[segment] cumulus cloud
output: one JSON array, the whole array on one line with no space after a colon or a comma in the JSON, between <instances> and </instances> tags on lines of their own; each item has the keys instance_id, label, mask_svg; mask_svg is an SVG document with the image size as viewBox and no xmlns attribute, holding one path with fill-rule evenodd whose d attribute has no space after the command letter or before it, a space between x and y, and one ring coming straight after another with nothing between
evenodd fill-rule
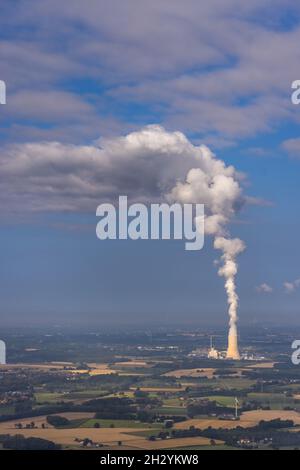
<instances>
[{"instance_id":1,"label":"cumulus cloud","mask_svg":"<svg viewBox=\"0 0 300 470\"><path fill-rule=\"evenodd\" d=\"M300 286L300 279L296 279L295 281L289 282L288 281L284 283L284 289L287 294L291 294L297 290Z\"/></svg>"},{"instance_id":2,"label":"cumulus cloud","mask_svg":"<svg viewBox=\"0 0 300 470\"><path fill-rule=\"evenodd\" d=\"M242 191L239 182L239 175L232 166L226 167L223 161L213 159L210 151L207 147L203 147L202 167L190 169L184 182L178 182L169 194L168 198L174 201L179 201L183 203L189 203L196 202L205 204L209 211L206 218L205 228L207 233L213 235L225 233L224 228L231 218L243 203Z\"/></svg>"},{"instance_id":3,"label":"cumulus cloud","mask_svg":"<svg viewBox=\"0 0 300 470\"><path fill-rule=\"evenodd\" d=\"M256 287L256 291L260 293L265 293L269 294L273 292L273 288L268 284L266 283L262 283L262 284Z\"/></svg>"},{"instance_id":4,"label":"cumulus cloud","mask_svg":"<svg viewBox=\"0 0 300 470\"><path fill-rule=\"evenodd\" d=\"M1 210L38 211L56 210L85 211L94 211L99 203L110 200L114 202L119 194L126 194L131 199L147 202L168 199L180 200L182 202L197 202L206 204L208 218L207 223L209 233L214 233L226 224L244 202L239 181L239 173L231 166L227 166L220 160L205 146L195 146L180 132L168 132L160 126L152 125L122 137L101 139L92 145L69 145L57 142L45 142L9 145L0 151Z\"/></svg>"}]
</instances>

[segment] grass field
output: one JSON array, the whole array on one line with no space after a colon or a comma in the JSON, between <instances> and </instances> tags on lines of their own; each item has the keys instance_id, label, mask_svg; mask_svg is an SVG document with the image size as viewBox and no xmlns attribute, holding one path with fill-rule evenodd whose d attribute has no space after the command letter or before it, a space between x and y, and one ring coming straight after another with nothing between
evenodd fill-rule
<instances>
[{"instance_id":1,"label":"grass field","mask_svg":"<svg viewBox=\"0 0 300 470\"><path fill-rule=\"evenodd\" d=\"M15 407L12 405L1 405L0 408L0 415L9 415L14 413L15 411Z\"/></svg>"},{"instance_id":2,"label":"grass field","mask_svg":"<svg viewBox=\"0 0 300 470\"><path fill-rule=\"evenodd\" d=\"M106 396L109 397L120 397L118 398L126 397L130 398L134 397L134 392L132 391L124 391L122 392L112 393Z\"/></svg>"},{"instance_id":3,"label":"grass field","mask_svg":"<svg viewBox=\"0 0 300 470\"><path fill-rule=\"evenodd\" d=\"M228 407L232 407L235 406L235 397L233 396L226 396L210 395L212 396L202 397L211 401L216 401L219 405Z\"/></svg>"},{"instance_id":4,"label":"grass field","mask_svg":"<svg viewBox=\"0 0 300 470\"><path fill-rule=\"evenodd\" d=\"M249 400L253 400L266 405L270 405L271 409L281 410L285 408L287 406L295 406L295 398L287 397L283 394L273 393L250 393L249 392L248 397Z\"/></svg>"},{"instance_id":5,"label":"grass field","mask_svg":"<svg viewBox=\"0 0 300 470\"><path fill-rule=\"evenodd\" d=\"M125 367L134 368L138 368L140 367L145 368L149 368L153 367L153 364L150 364L145 361L139 360L131 360L133 361L115 362L113 365L114 367L119 368L127 368Z\"/></svg>"},{"instance_id":6,"label":"grass field","mask_svg":"<svg viewBox=\"0 0 300 470\"><path fill-rule=\"evenodd\" d=\"M82 391L78 391L62 393L43 392L39 392L35 394L36 401L38 404L51 403L55 403L63 401L83 401L89 399L100 398L108 394L104 391L98 390L88 390Z\"/></svg>"},{"instance_id":7,"label":"grass field","mask_svg":"<svg viewBox=\"0 0 300 470\"><path fill-rule=\"evenodd\" d=\"M215 390L218 386L219 387L224 390L229 390L233 388L238 389L236 390L241 390L250 388L251 386L255 384L255 381L253 380L248 379L240 377L232 377L234 378L226 379L228 378L224 379L219 378L213 382Z\"/></svg>"},{"instance_id":8,"label":"grass field","mask_svg":"<svg viewBox=\"0 0 300 470\"><path fill-rule=\"evenodd\" d=\"M5 370L16 369L34 369L44 371L48 371L52 369L55 370L59 370L64 371L64 368L72 366L72 363L66 362L68 363L60 362L51 362L49 363L33 363L35 364L27 363L22 363L10 364L0 365L0 371L2 370L7 371Z\"/></svg>"},{"instance_id":9,"label":"grass field","mask_svg":"<svg viewBox=\"0 0 300 470\"><path fill-rule=\"evenodd\" d=\"M152 428L158 429L163 427L160 423L156 424L143 423L131 420L113 420L93 419L89 419L81 424L80 427L85 428L92 428L97 423L99 423L100 427L103 428L109 428L112 426L116 428L126 428L141 429L139 428L146 429L144 428L154 429Z\"/></svg>"},{"instance_id":10,"label":"grass field","mask_svg":"<svg viewBox=\"0 0 300 470\"><path fill-rule=\"evenodd\" d=\"M81 391L77 391L71 392L65 395L66 398L72 400L83 399L87 399L100 398L106 395L106 392L101 390L96 390L90 389L92 390L86 389L88 390Z\"/></svg>"},{"instance_id":11,"label":"grass field","mask_svg":"<svg viewBox=\"0 0 300 470\"><path fill-rule=\"evenodd\" d=\"M185 416L186 414L186 408L182 407L163 406L162 407L156 408L153 410L159 414L166 415Z\"/></svg>"},{"instance_id":12,"label":"grass field","mask_svg":"<svg viewBox=\"0 0 300 470\"><path fill-rule=\"evenodd\" d=\"M274 367L275 363L273 362L260 362L262 363L257 363L246 366L247 368L256 369L270 369Z\"/></svg>"},{"instance_id":13,"label":"grass field","mask_svg":"<svg viewBox=\"0 0 300 470\"><path fill-rule=\"evenodd\" d=\"M66 394L62 393L41 392L40 392L39 392L35 394L35 398L38 404L39 403L55 403L59 401L67 400Z\"/></svg>"},{"instance_id":14,"label":"grass field","mask_svg":"<svg viewBox=\"0 0 300 470\"><path fill-rule=\"evenodd\" d=\"M211 368L201 368L197 369L180 369L169 372L165 374L163 374L167 377L173 377L177 378L186 377L194 377L192 378L206 377L211 379L213 376L214 371L215 373L215 369Z\"/></svg>"},{"instance_id":15,"label":"grass field","mask_svg":"<svg viewBox=\"0 0 300 470\"><path fill-rule=\"evenodd\" d=\"M174 397L176 398L170 398L164 399L164 406L179 407L182 405L183 401L178 398Z\"/></svg>"}]
</instances>

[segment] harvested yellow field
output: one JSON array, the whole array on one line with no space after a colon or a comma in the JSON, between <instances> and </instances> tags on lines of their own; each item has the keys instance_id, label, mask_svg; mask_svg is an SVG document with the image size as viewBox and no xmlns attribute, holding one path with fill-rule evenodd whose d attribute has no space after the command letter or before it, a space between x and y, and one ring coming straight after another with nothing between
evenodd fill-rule
<instances>
[{"instance_id":1,"label":"harvested yellow field","mask_svg":"<svg viewBox=\"0 0 300 470\"><path fill-rule=\"evenodd\" d=\"M108 375L115 374L118 372L116 371L115 371L107 369L101 369L103 370L97 369L99 370L93 370L89 371L89 375L93 376L100 375Z\"/></svg>"},{"instance_id":2,"label":"harvested yellow field","mask_svg":"<svg viewBox=\"0 0 300 470\"><path fill-rule=\"evenodd\" d=\"M164 375L168 377L173 377L177 378L186 377L196 377L194 378L201 377L207 377L211 379L216 369L210 368L206 368L202 369L181 369L169 372L165 374Z\"/></svg>"},{"instance_id":3,"label":"harvested yellow field","mask_svg":"<svg viewBox=\"0 0 300 470\"><path fill-rule=\"evenodd\" d=\"M241 422L247 421L248 422L252 422L252 425L258 424L262 420L269 421L275 419L290 420L294 421L295 425L300 425L300 413L295 411L275 410L255 410L253 411L245 412L241 417Z\"/></svg>"},{"instance_id":4,"label":"harvested yellow field","mask_svg":"<svg viewBox=\"0 0 300 470\"><path fill-rule=\"evenodd\" d=\"M210 446L210 439L202 437L189 437L187 438L180 438L161 440L155 441L151 441L144 439L138 439L130 441L130 445L138 449L152 450L171 449L175 449L179 447L202 446ZM224 443L221 441L216 441L216 442L219 445Z\"/></svg>"},{"instance_id":5,"label":"harvested yellow field","mask_svg":"<svg viewBox=\"0 0 300 470\"><path fill-rule=\"evenodd\" d=\"M275 363L273 362L264 362L260 363L254 363L256 364L246 366L247 368L264 369L268 369L273 368Z\"/></svg>"},{"instance_id":6,"label":"harvested yellow field","mask_svg":"<svg viewBox=\"0 0 300 470\"><path fill-rule=\"evenodd\" d=\"M51 361L51 364L57 365L68 366L72 366L75 365L71 362L59 361Z\"/></svg>"},{"instance_id":7,"label":"harvested yellow field","mask_svg":"<svg viewBox=\"0 0 300 470\"><path fill-rule=\"evenodd\" d=\"M41 428L35 429L26 429L16 430L11 422L9 423L1 423L0 434L21 434L27 437L36 437L46 439L59 444L71 446L78 445L77 439L81 440L88 438L92 440L96 443L101 443L109 446L111 445L117 446L119 441L131 443L132 440L136 440L137 436L129 434L133 432L132 428L99 428L101 429L87 428L57 429L49 426L46 430ZM139 429L140 432L147 429Z\"/></svg>"},{"instance_id":8,"label":"harvested yellow field","mask_svg":"<svg viewBox=\"0 0 300 470\"><path fill-rule=\"evenodd\" d=\"M140 374L139 373L135 373L125 372L121 370L116 369L112 369L109 364L105 364L89 363L88 365L91 369L92 370L88 371L89 375L93 376L98 375L108 375L112 374L127 375L132 376L130 375L135 375L139 376ZM133 363L135 362L130 362L124 363L120 362L122 363L117 363L113 365L115 366L124 367L138 367ZM75 371L73 372L82 373L87 373L87 371L83 370L79 371ZM140 367L145 367L142 363L138 363ZM126 364L125 366L123 365Z\"/></svg>"},{"instance_id":9,"label":"harvested yellow field","mask_svg":"<svg viewBox=\"0 0 300 470\"><path fill-rule=\"evenodd\" d=\"M291 428L288 429L289 432L295 432L299 433L300 432L300 428L298 425L297 427Z\"/></svg>"},{"instance_id":10,"label":"harvested yellow field","mask_svg":"<svg viewBox=\"0 0 300 470\"><path fill-rule=\"evenodd\" d=\"M122 372L116 369L112 369L109 364L101 363L89 363L88 366L91 370L83 370L85 369L79 370L72 370L71 372L75 374L87 374L87 372L90 376L103 375L107 375L116 374Z\"/></svg>"},{"instance_id":11,"label":"harvested yellow field","mask_svg":"<svg viewBox=\"0 0 300 470\"><path fill-rule=\"evenodd\" d=\"M239 421L224 420L214 419L191 419L183 422L175 423L174 426L175 429L188 429L192 426L199 429L205 429L209 427L216 428L229 429L233 429L239 426L246 428L255 426L262 420L268 421L276 419L289 420L294 421L295 425L300 425L300 414L294 411L274 410L254 410L242 414Z\"/></svg>"},{"instance_id":12,"label":"harvested yellow field","mask_svg":"<svg viewBox=\"0 0 300 470\"><path fill-rule=\"evenodd\" d=\"M90 375L100 375L115 374L116 372L116 371L110 368L109 364L103 363L89 363L88 365L91 369L89 372Z\"/></svg>"},{"instance_id":13,"label":"harvested yellow field","mask_svg":"<svg viewBox=\"0 0 300 470\"><path fill-rule=\"evenodd\" d=\"M88 363L88 366L93 369L96 370L110 370L109 364L105 363Z\"/></svg>"}]
</instances>

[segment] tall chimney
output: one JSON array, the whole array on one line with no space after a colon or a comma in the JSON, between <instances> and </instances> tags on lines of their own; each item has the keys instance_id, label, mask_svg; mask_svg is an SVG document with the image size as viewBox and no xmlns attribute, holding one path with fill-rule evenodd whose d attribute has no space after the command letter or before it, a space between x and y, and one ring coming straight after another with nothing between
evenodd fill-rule
<instances>
[{"instance_id":1,"label":"tall chimney","mask_svg":"<svg viewBox=\"0 0 300 470\"><path fill-rule=\"evenodd\" d=\"M228 340L227 359L231 359L238 360L240 359L240 356L238 348L238 338L236 325L232 325L229 331Z\"/></svg>"},{"instance_id":2,"label":"tall chimney","mask_svg":"<svg viewBox=\"0 0 300 470\"><path fill-rule=\"evenodd\" d=\"M0 364L2 365L6 364L6 346L4 341L0 340Z\"/></svg>"}]
</instances>

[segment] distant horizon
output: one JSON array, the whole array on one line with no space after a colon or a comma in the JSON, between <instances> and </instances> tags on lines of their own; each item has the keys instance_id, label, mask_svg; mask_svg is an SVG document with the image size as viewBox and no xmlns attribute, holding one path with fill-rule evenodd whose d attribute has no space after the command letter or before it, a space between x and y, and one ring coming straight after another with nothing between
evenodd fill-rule
<instances>
[{"instance_id":1,"label":"distant horizon","mask_svg":"<svg viewBox=\"0 0 300 470\"><path fill-rule=\"evenodd\" d=\"M73 331L86 334L98 334L110 332L139 332L147 334L153 331L160 331L164 332L168 331L173 332L201 333L201 329L205 335L211 330L217 331L225 337L228 335L228 324L211 324L185 323L176 323L172 325L161 323L143 323L139 324L135 323L101 324L91 324L87 325L71 324L24 324L18 323L17 325L11 324L1 324L1 332L14 331L36 331L53 332L53 334ZM282 331L300 328L300 324L283 324L271 322L265 322L261 323L249 324L243 323L238 326L238 333L248 330L273 330L281 329Z\"/></svg>"}]
</instances>

